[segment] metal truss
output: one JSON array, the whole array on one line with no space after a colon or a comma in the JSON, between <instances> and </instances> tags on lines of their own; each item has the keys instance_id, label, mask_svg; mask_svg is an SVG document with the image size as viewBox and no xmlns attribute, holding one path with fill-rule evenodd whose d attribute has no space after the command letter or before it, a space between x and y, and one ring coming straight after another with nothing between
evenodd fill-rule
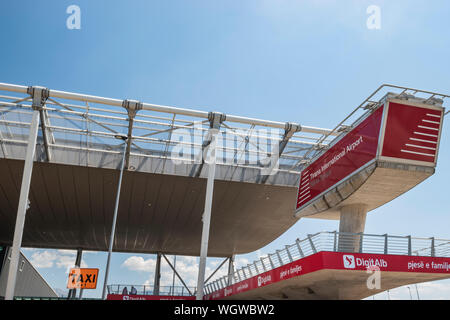
<instances>
[{"instance_id":1,"label":"metal truss","mask_svg":"<svg viewBox=\"0 0 450 320\"><path fill-rule=\"evenodd\" d=\"M49 96L40 110L40 130L38 141L45 150L45 158L39 161L54 161L53 153L64 150L78 150L87 154L84 164L89 165L89 156L94 153L101 153L106 157L112 154L118 155L123 152L115 136L127 136L127 144L125 168L129 170L139 170L139 165L130 163L130 157L136 157L143 160L156 158L163 160L160 166L154 168L154 173L165 173L167 160L181 161L195 165L190 175L199 176L202 169L201 157L208 143L208 132L211 127L212 116L217 113L150 104L132 100L119 100L45 89ZM279 158L277 169L283 172L298 173L300 167L295 165L305 159L308 152L324 148L336 133L330 130L286 122L278 122L221 114L217 150L218 150L217 163L244 168L258 168L271 167L265 161L275 152ZM34 87L30 87L0 83L0 144L3 157L8 157L8 144L26 145L31 120L32 102L32 91ZM177 148L183 151L182 155L176 152ZM263 177L259 182L264 183L267 179Z\"/></svg>"}]
</instances>

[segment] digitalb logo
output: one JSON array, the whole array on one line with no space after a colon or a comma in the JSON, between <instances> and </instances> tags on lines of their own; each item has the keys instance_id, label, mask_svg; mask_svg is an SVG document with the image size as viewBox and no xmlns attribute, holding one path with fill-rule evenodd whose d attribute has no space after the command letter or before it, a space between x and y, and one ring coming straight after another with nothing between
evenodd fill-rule
<instances>
[{"instance_id":1,"label":"digitalb logo","mask_svg":"<svg viewBox=\"0 0 450 320\"><path fill-rule=\"evenodd\" d=\"M354 269L355 267L355 259L353 255L344 255L343 257L344 267L347 268Z\"/></svg>"}]
</instances>

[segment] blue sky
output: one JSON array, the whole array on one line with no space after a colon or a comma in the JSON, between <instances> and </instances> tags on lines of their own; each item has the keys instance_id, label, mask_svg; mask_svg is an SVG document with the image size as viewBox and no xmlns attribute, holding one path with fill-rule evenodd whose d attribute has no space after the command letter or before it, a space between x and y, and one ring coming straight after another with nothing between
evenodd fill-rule
<instances>
[{"instance_id":1,"label":"blue sky","mask_svg":"<svg viewBox=\"0 0 450 320\"><path fill-rule=\"evenodd\" d=\"M99 1L31 1L18 0L0 2L0 38L2 42L0 53L0 81L25 85L40 85L55 89L116 98L126 98L167 105L281 121L292 121L307 125L332 128L383 82L446 93L450 93L450 38L449 1L310 0L182 1ZM450 178L450 143L445 123L436 174L411 191L368 215L366 229L367 233L407 235L450 239L450 219L445 188ZM152 266L154 255L113 254L110 282L140 284L153 281ZM54 288L65 288L70 259L75 260L75 252L26 249L25 253ZM286 233L258 253L267 253L317 231L338 229L338 222L302 219ZM430 298L450 298L450 281L421 285ZM68 30L66 8L73 3L81 8L81 30ZM367 7L377 4L381 11L381 29L367 29ZM84 255L85 266L104 268L107 254L90 252ZM180 258L178 264L185 263L186 277L195 280L195 258ZM257 257L257 253L237 257L240 263L250 262ZM87 297L100 297L102 282L99 289L83 293ZM398 297L409 298L407 288L398 289ZM163 280L171 284L172 274L167 271Z\"/></svg>"}]
</instances>

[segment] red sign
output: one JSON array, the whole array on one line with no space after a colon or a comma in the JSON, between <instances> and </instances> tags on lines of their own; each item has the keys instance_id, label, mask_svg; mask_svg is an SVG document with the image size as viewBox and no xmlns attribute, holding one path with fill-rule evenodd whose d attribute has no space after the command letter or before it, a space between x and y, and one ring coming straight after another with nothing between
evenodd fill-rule
<instances>
[{"instance_id":1,"label":"red sign","mask_svg":"<svg viewBox=\"0 0 450 320\"><path fill-rule=\"evenodd\" d=\"M132 295L112 294L108 294L107 296L107 300L194 300L197 298L194 296L167 296L145 295Z\"/></svg>"},{"instance_id":2,"label":"red sign","mask_svg":"<svg viewBox=\"0 0 450 320\"><path fill-rule=\"evenodd\" d=\"M297 197L296 210L299 211L325 192L356 172L371 160L378 159L422 165L435 165L443 117L443 107L427 106L420 102L409 101L404 103L394 102L388 99L385 104L377 109L302 171L300 179Z\"/></svg>"},{"instance_id":3,"label":"red sign","mask_svg":"<svg viewBox=\"0 0 450 320\"><path fill-rule=\"evenodd\" d=\"M434 163L436 159L440 130L442 122L443 114L442 110L437 110L428 108L406 105L390 102L389 106L385 132L385 137L382 152L382 156L404 159L428 162Z\"/></svg>"},{"instance_id":4,"label":"red sign","mask_svg":"<svg viewBox=\"0 0 450 320\"><path fill-rule=\"evenodd\" d=\"M450 258L444 258L413 256L373 254L333 252L320 252L277 268L253 277L212 293L205 296L205 299L210 300L220 299L228 296L255 289L288 279L323 269L348 270L368 270L368 268L377 267L382 272L400 272L423 273L445 273L450 274Z\"/></svg>"},{"instance_id":5,"label":"red sign","mask_svg":"<svg viewBox=\"0 0 450 320\"><path fill-rule=\"evenodd\" d=\"M383 106L377 109L369 116L334 145L315 161L302 171L298 192L296 209L300 208L319 195L351 174L376 157L383 110Z\"/></svg>"}]
</instances>

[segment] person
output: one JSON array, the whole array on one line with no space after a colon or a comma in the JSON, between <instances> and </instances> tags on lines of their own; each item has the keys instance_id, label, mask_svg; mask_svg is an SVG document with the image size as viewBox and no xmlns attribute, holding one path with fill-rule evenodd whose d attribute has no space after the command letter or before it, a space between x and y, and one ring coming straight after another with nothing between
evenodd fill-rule
<instances>
[{"instance_id":1,"label":"person","mask_svg":"<svg viewBox=\"0 0 450 320\"><path fill-rule=\"evenodd\" d=\"M122 290L122 295L128 295L128 292L127 287L124 287L123 292Z\"/></svg>"},{"instance_id":2,"label":"person","mask_svg":"<svg viewBox=\"0 0 450 320\"><path fill-rule=\"evenodd\" d=\"M133 286L132 285L130 292L131 295L136 295L137 293L137 291L135 287Z\"/></svg>"}]
</instances>

